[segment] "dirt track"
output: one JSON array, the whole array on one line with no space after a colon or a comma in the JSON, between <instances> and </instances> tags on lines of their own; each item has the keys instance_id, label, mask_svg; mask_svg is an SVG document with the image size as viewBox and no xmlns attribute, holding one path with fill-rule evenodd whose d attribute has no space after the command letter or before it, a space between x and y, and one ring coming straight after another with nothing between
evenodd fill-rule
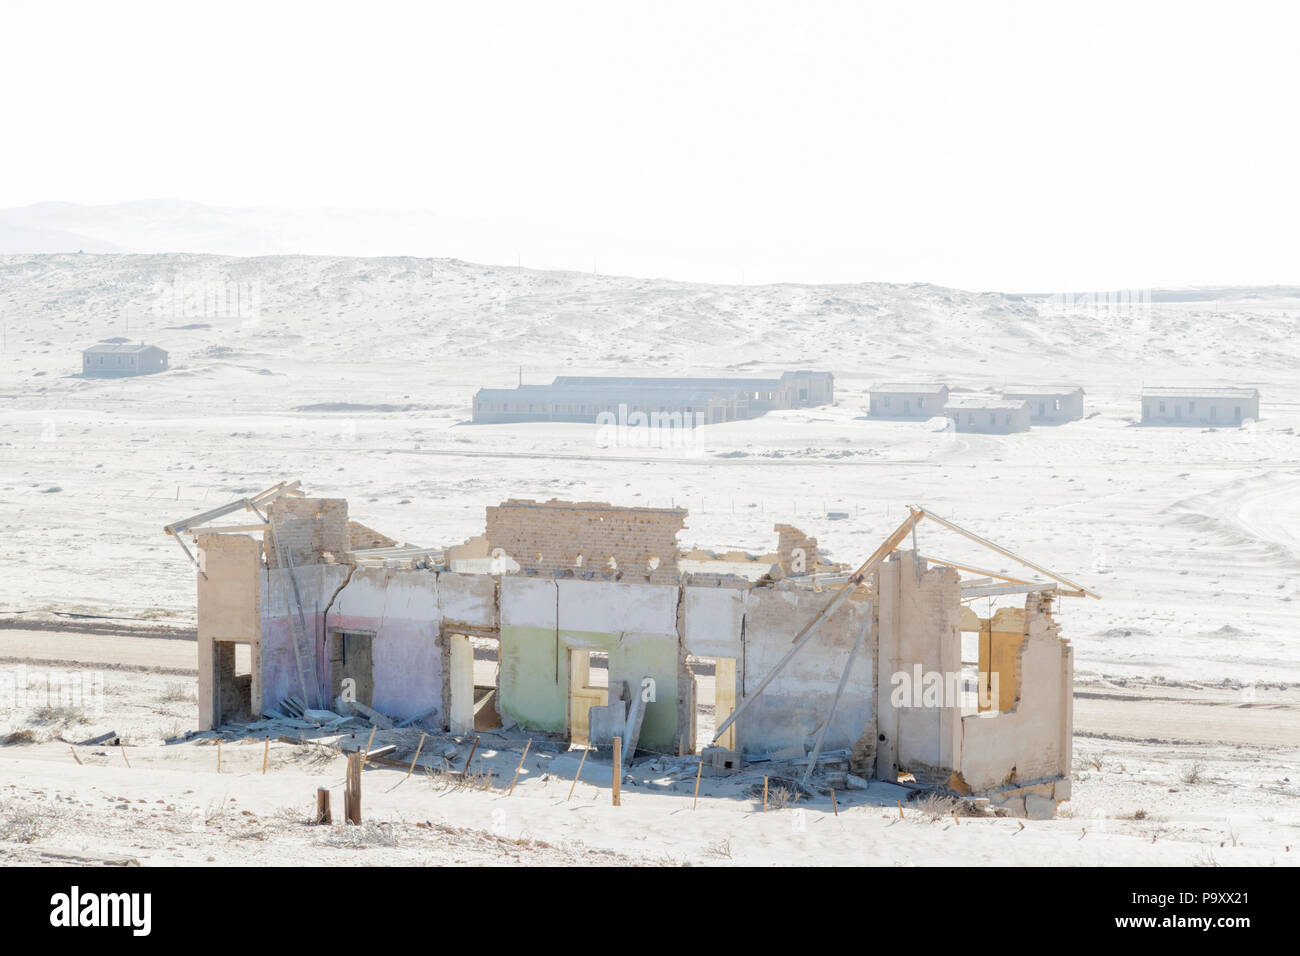
<instances>
[{"instance_id":1,"label":"dirt track","mask_svg":"<svg viewBox=\"0 0 1300 956\"><path fill-rule=\"evenodd\" d=\"M1250 691L1222 687L1176 686L1131 683L1126 685L1086 684L1075 688L1075 736L1155 744L1221 744L1273 748L1300 748L1300 689L1257 689ZM0 662L76 663L181 674L196 674L196 644L192 639L151 637L71 631L0 628ZM486 683L494 678L495 664L476 660L476 675Z\"/></svg>"}]
</instances>

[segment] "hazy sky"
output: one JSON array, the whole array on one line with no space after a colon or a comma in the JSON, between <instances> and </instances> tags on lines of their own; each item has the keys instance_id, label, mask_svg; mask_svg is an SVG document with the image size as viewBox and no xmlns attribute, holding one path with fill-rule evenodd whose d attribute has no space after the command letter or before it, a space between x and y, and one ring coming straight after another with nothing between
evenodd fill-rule
<instances>
[{"instance_id":1,"label":"hazy sky","mask_svg":"<svg viewBox=\"0 0 1300 956\"><path fill-rule=\"evenodd\" d=\"M928 281L970 288L1053 291L1184 284L1300 282L1297 6L1278 3L646 3L237 3L6 3L0 9L0 208L53 199L96 204L168 196L221 205L417 209L479 222L511 222L592 236L592 257L628 241L662 253L663 273L686 261L697 278L810 281ZM514 261L514 248L504 241L499 261Z\"/></svg>"}]
</instances>

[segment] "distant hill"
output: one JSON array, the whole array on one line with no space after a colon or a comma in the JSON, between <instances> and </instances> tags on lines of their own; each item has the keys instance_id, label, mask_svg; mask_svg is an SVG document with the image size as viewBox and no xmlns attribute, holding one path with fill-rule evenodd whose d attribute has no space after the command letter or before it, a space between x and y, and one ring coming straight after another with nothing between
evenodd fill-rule
<instances>
[{"instance_id":1,"label":"distant hill","mask_svg":"<svg viewBox=\"0 0 1300 956\"><path fill-rule=\"evenodd\" d=\"M0 255L0 311L5 314L9 344L40 370L57 371L83 345L113 335L146 338L172 352L172 366L226 360L273 371L303 361L437 369L482 385L513 385L522 364L526 381L545 381L555 374L749 374L789 368L828 369L843 383L939 377L959 386L992 387L1011 381L1075 382L1132 389L1141 384L1285 384L1286 392L1296 390L1294 368L1300 364L1300 300L1283 290L1230 289L1197 301L1153 301L1150 307L1113 315L1086 302L1062 305L1044 297L974 293L927 284L717 285L473 264L456 259L407 257L152 255Z\"/></svg>"}]
</instances>

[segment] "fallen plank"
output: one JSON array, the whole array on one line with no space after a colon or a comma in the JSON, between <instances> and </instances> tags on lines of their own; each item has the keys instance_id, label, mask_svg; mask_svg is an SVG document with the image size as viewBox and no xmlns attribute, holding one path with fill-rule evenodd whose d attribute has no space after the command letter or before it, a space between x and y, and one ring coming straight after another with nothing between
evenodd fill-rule
<instances>
[{"instance_id":1,"label":"fallen plank","mask_svg":"<svg viewBox=\"0 0 1300 956\"><path fill-rule=\"evenodd\" d=\"M383 757L390 757L395 753L397 749L396 745L389 744L373 748L369 753L367 760ZM351 748L345 747L341 748L344 753L366 752L364 746L356 746Z\"/></svg>"},{"instance_id":2,"label":"fallen plank","mask_svg":"<svg viewBox=\"0 0 1300 956\"><path fill-rule=\"evenodd\" d=\"M395 727L400 728L416 723L438 713L438 707L433 707L425 712L416 716L408 718L396 724Z\"/></svg>"},{"instance_id":3,"label":"fallen plank","mask_svg":"<svg viewBox=\"0 0 1300 956\"><path fill-rule=\"evenodd\" d=\"M90 746L112 742L119 736L116 731L112 731L81 742L77 746Z\"/></svg>"},{"instance_id":4,"label":"fallen plank","mask_svg":"<svg viewBox=\"0 0 1300 956\"><path fill-rule=\"evenodd\" d=\"M393 729L393 720L366 705L356 701L351 702L353 708L368 719L372 724L380 729Z\"/></svg>"}]
</instances>

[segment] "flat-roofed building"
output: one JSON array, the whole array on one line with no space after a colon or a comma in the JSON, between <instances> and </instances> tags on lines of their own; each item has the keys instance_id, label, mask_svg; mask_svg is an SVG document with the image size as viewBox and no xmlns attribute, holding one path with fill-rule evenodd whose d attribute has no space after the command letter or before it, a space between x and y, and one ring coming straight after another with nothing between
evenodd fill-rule
<instances>
[{"instance_id":1,"label":"flat-roofed building","mask_svg":"<svg viewBox=\"0 0 1300 956\"><path fill-rule=\"evenodd\" d=\"M602 413L623 417L637 415L680 416L687 427L753 418L770 411L828 404L834 401L833 376L830 372L798 371L784 373L778 378L751 378L559 376L551 384L521 385L515 388L482 388L475 394L473 405L473 422L482 423L542 421L597 422Z\"/></svg>"},{"instance_id":2,"label":"flat-roofed building","mask_svg":"<svg viewBox=\"0 0 1300 956\"><path fill-rule=\"evenodd\" d=\"M121 376L145 374L167 370L168 353L159 347L142 343L100 342L83 350L83 375Z\"/></svg>"},{"instance_id":3,"label":"flat-roofed building","mask_svg":"<svg viewBox=\"0 0 1300 956\"><path fill-rule=\"evenodd\" d=\"M996 396L964 395L949 398L942 413L952 420L957 431L1001 434L1028 431L1032 422L1028 401L1001 398Z\"/></svg>"},{"instance_id":4,"label":"flat-roofed building","mask_svg":"<svg viewBox=\"0 0 1300 956\"><path fill-rule=\"evenodd\" d=\"M870 416L878 418L923 420L942 415L950 390L943 383L878 383L870 389Z\"/></svg>"},{"instance_id":5,"label":"flat-roofed building","mask_svg":"<svg viewBox=\"0 0 1300 956\"><path fill-rule=\"evenodd\" d=\"M1153 425L1184 425L1238 427L1247 419L1255 420L1259 419L1259 391L1254 388L1230 387L1147 387L1142 389L1142 423Z\"/></svg>"},{"instance_id":6,"label":"flat-roofed building","mask_svg":"<svg viewBox=\"0 0 1300 956\"><path fill-rule=\"evenodd\" d=\"M1003 399L1018 401L1029 401L1032 424L1057 424L1080 419L1084 416L1084 391L1082 387L1070 385L1017 385L1005 387L1002 392Z\"/></svg>"}]
</instances>

